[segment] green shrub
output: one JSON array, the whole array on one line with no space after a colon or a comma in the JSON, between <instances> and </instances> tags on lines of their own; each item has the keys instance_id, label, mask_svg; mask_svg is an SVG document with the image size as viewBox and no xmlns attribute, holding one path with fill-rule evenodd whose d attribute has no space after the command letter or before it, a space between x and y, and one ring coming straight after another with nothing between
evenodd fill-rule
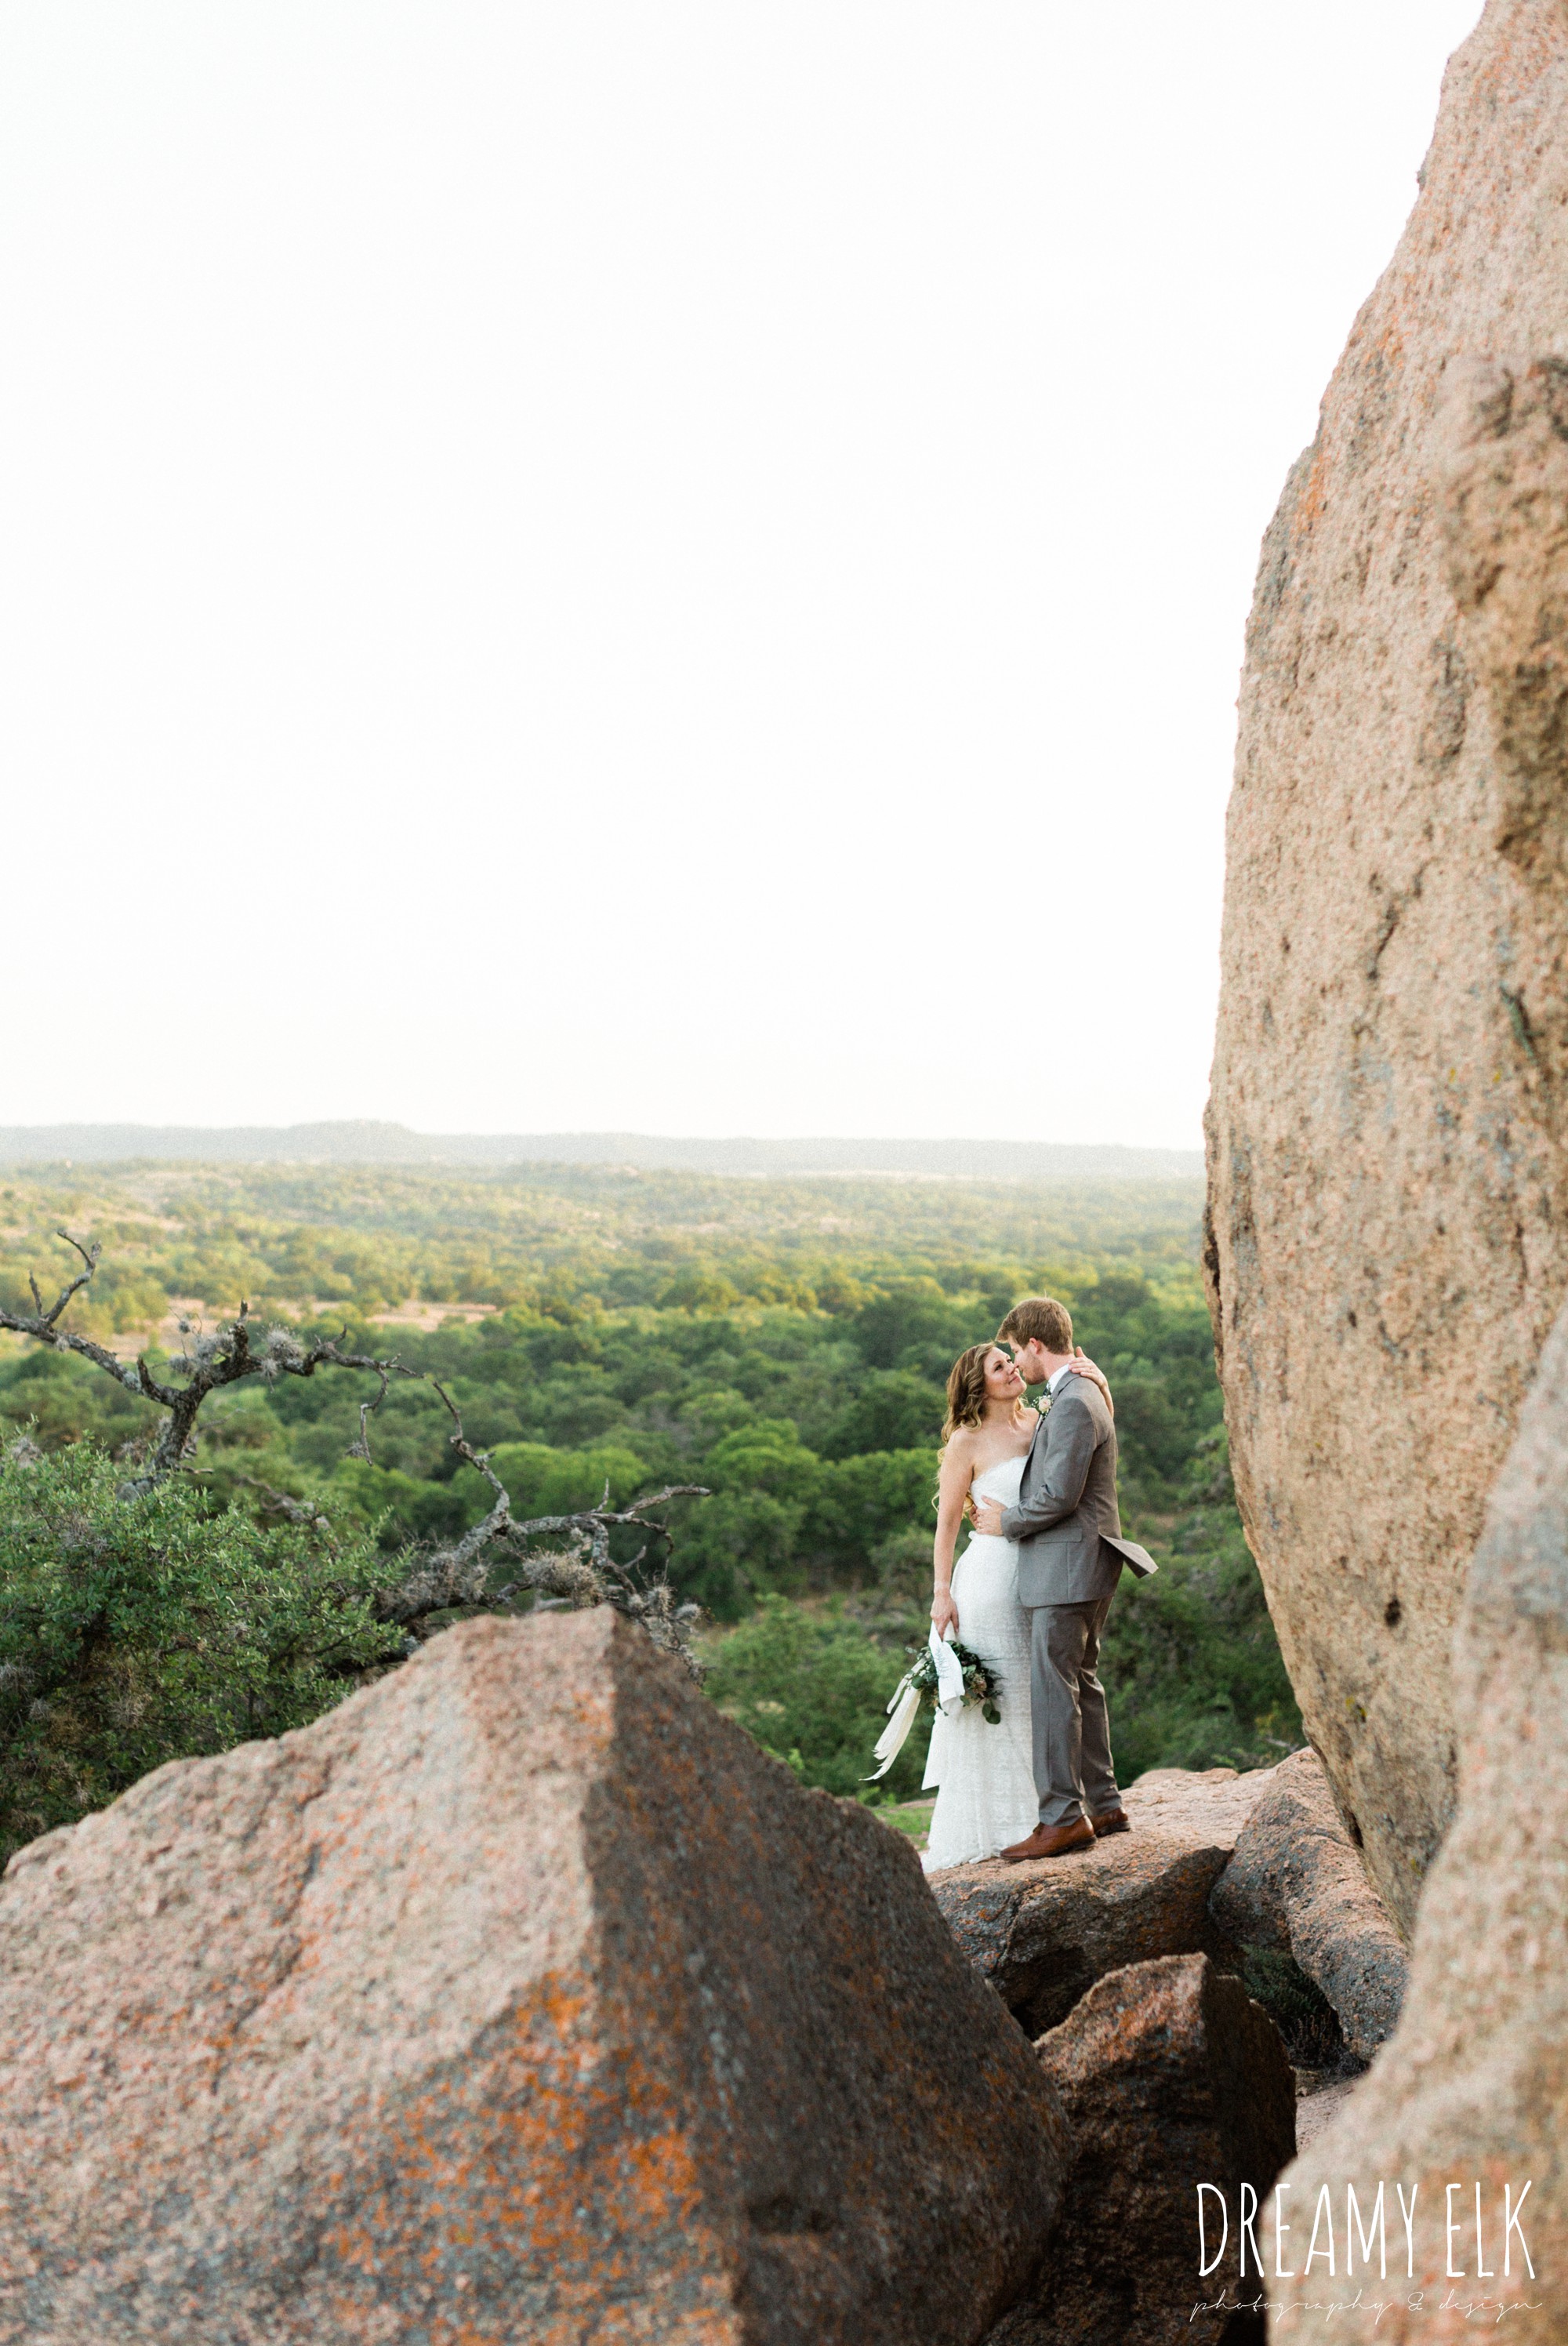
<instances>
[{"instance_id":1,"label":"green shrub","mask_svg":"<svg viewBox=\"0 0 1568 2346\"><path fill-rule=\"evenodd\" d=\"M853 1456L825 1465L800 1537L809 1555L836 1576L861 1579L870 1567L871 1556L899 1533L913 1529L931 1541L936 1529L934 1501L939 1461L935 1450L911 1450Z\"/></svg>"},{"instance_id":2,"label":"green shrub","mask_svg":"<svg viewBox=\"0 0 1568 2346\"><path fill-rule=\"evenodd\" d=\"M81 1443L52 1458L0 1465L0 1852L99 1808L165 1760L213 1752L305 1724L348 1693L366 1670L392 1664L403 1652L402 1634L375 1621L372 1597L398 1569L359 1532L325 1540L291 1525L267 1528L239 1511L209 1512L200 1489L181 1479L130 1502L115 1496L121 1472L97 1448Z\"/></svg>"},{"instance_id":3,"label":"green shrub","mask_svg":"<svg viewBox=\"0 0 1568 2346\"><path fill-rule=\"evenodd\" d=\"M886 1721L886 1706L905 1664L840 1613L814 1614L779 1596L769 1596L750 1619L714 1644L707 1689L713 1699L769 1750L793 1766L803 1782L842 1795L858 1795L872 1768L871 1749ZM891 1798L907 1799L919 1790L930 1731L930 1715L923 1712L881 1790Z\"/></svg>"},{"instance_id":4,"label":"green shrub","mask_svg":"<svg viewBox=\"0 0 1568 2346\"><path fill-rule=\"evenodd\" d=\"M1243 1980L1248 1994L1269 2013L1279 2030L1292 2063L1304 2067L1339 2069L1349 2074L1362 2066L1346 2048L1338 2015L1319 1987L1288 1953L1250 1944L1243 1949Z\"/></svg>"},{"instance_id":5,"label":"green shrub","mask_svg":"<svg viewBox=\"0 0 1568 2346\"><path fill-rule=\"evenodd\" d=\"M798 1429L790 1420L761 1418L722 1437L709 1452L704 1465L704 1479L718 1491L755 1489L783 1502L809 1506L823 1487L825 1470L818 1456L802 1443Z\"/></svg>"},{"instance_id":6,"label":"green shrub","mask_svg":"<svg viewBox=\"0 0 1568 2346\"><path fill-rule=\"evenodd\" d=\"M670 1576L683 1596L694 1599L718 1621L738 1621L766 1590L796 1592L803 1576L793 1558L801 1510L759 1491L721 1491L688 1511L670 1561Z\"/></svg>"},{"instance_id":7,"label":"green shrub","mask_svg":"<svg viewBox=\"0 0 1568 2346\"><path fill-rule=\"evenodd\" d=\"M28 1348L0 1358L0 1420L27 1430L37 1444L51 1452L91 1433L110 1448L150 1431L161 1423L161 1413L155 1406L130 1393L93 1364L71 1353Z\"/></svg>"},{"instance_id":8,"label":"green shrub","mask_svg":"<svg viewBox=\"0 0 1568 2346\"><path fill-rule=\"evenodd\" d=\"M433 1482L412 1476L397 1468L379 1466L365 1459L348 1459L336 1464L330 1485L334 1500L363 1525L376 1527L381 1547L391 1551L411 1541L453 1539L484 1512L487 1491L478 1478L464 1474L459 1482Z\"/></svg>"},{"instance_id":9,"label":"green shrub","mask_svg":"<svg viewBox=\"0 0 1568 2346\"><path fill-rule=\"evenodd\" d=\"M644 1460L622 1443L597 1443L583 1450L567 1450L533 1443L503 1443L493 1451L492 1462L509 1494L516 1518L573 1514L599 1506L607 1480L613 1506L624 1508L650 1480ZM484 1489L480 1513L490 1504L490 1493Z\"/></svg>"},{"instance_id":10,"label":"green shrub","mask_svg":"<svg viewBox=\"0 0 1568 2346\"><path fill-rule=\"evenodd\" d=\"M945 1413L942 1387L929 1378L905 1371L871 1371L863 1372L854 1384L851 1397L837 1414L823 1441L823 1454L833 1459L874 1453L935 1448Z\"/></svg>"}]
</instances>

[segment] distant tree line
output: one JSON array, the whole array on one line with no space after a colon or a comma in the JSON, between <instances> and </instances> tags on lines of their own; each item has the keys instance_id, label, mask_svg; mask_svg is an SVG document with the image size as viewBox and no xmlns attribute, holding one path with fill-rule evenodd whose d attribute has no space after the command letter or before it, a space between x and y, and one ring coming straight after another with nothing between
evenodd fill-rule
<instances>
[{"instance_id":1,"label":"distant tree line","mask_svg":"<svg viewBox=\"0 0 1568 2346\"><path fill-rule=\"evenodd\" d=\"M1196 1231L1159 1199L1095 1200L1080 1214L1107 1250L1048 1257L1049 1200L968 1194L957 1185L824 1185L832 1216L809 1185L668 1180L662 1208L642 1184L606 1178L552 1191L540 1184L462 1184L476 1259L493 1210L496 1252L517 1250L535 1295L429 1332L375 1324L386 1289L285 1319L289 1341L399 1362L364 1443L359 1412L376 1382L362 1373L249 1379L210 1392L189 1466L150 1509L188 1560L206 1539L218 1574L279 1589L278 1634L257 1632L247 1650L290 1655L260 1688L240 1670L225 1696L222 1641L204 1647L207 1735L276 1731L400 1657L404 1645L375 1611L397 1579L469 1537L494 1504L493 1486L451 1438L456 1409L469 1452L486 1452L518 1517L564 1518L606 1504L622 1511L669 1485L700 1485L713 1495L669 1504L671 1597L711 1617L709 1691L808 1780L853 1791L908 1643L923 1633L943 1378L957 1351L990 1331L1018 1293L1047 1285L1071 1302L1079 1335L1115 1387L1125 1513L1166 1568L1117 1602L1107 1643L1125 1773L1153 1764L1257 1764L1300 1739L1299 1723L1230 1492L1210 1337L1192 1262ZM153 1534L129 1540L109 1504L157 1442L160 1411L87 1361L21 1341L0 1352L0 1413L43 1459L14 1466L0 1573L0 1637L49 1540L30 1523L56 1474L78 1477L70 1506L143 1571ZM214 1280L270 1253L322 1280L322 1230L279 1221L280 1181L256 1198L229 1182L227 1223L205 1177L107 1219L157 1256L158 1300L210 1295ZM451 1183L338 1174L337 1261L366 1250L454 1244L409 1227L453 1204ZM80 1775L85 1805L155 1746L165 1758L193 1732L183 1694L163 1726ZM0 1773L10 1732L39 1750L47 1719L5 1708L0 1650ZM290 1631L304 1585L322 1593L325 1645ZM966 1250L978 1229L1036 1241L1036 1259ZM170 1232L147 1218L183 1198L199 1232ZM919 1784L918 1738L885 1788L897 1796ZM6 1296L26 1294L19 1238L6 1239ZM153 1629L135 1668L138 1686L158 1684ZM322 1182L313 1178L295 1208L320 1211ZM193 1684L189 1661L170 1665L168 1686ZM168 1350L151 1344L152 1373L167 1372ZM57 1631L65 1582L45 1608Z\"/></svg>"}]
</instances>

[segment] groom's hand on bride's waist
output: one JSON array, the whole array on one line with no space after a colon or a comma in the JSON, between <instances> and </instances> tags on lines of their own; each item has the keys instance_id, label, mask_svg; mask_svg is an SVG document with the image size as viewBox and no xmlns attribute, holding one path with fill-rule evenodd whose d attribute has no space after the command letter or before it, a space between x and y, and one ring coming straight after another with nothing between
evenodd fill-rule
<instances>
[{"instance_id":1,"label":"groom's hand on bride's waist","mask_svg":"<svg viewBox=\"0 0 1568 2346\"><path fill-rule=\"evenodd\" d=\"M972 1501L973 1525L975 1533L985 1535L1001 1535L1003 1510L1000 1503L992 1498L977 1498Z\"/></svg>"}]
</instances>

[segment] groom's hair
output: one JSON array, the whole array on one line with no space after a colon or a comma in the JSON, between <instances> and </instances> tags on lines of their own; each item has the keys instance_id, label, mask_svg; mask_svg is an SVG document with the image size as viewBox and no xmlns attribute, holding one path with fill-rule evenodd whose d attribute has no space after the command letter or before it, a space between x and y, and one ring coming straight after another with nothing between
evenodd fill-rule
<instances>
[{"instance_id":1,"label":"groom's hair","mask_svg":"<svg viewBox=\"0 0 1568 2346\"><path fill-rule=\"evenodd\" d=\"M1051 1298L1035 1297L1022 1300L1007 1313L998 1331L998 1341L1025 1344L1037 1341L1053 1353L1072 1354L1074 1344L1071 1317L1064 1304Z\"/></svg>"}]
</instances>

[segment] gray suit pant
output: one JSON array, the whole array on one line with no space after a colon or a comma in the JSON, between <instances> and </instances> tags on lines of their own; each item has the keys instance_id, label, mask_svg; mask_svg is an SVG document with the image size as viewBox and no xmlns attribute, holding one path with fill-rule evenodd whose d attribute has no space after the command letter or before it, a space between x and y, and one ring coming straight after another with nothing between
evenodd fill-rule
<instances>
[{"instance_id":1,"label":"gray suit pant","mask_svg":"<svg viewBox=\"0 0 1568 2346\"><path fill-rule=\"evenodd\" d=\"M1105 1693L1096 1673L1101 1634L1112 1600L1109 1596L1096 1600L1030 1607L1033 1759L1041 1824L1055 1827L1117 1808L1121 1804L1112 1762Z\"/></svg>"}]
</instances>

